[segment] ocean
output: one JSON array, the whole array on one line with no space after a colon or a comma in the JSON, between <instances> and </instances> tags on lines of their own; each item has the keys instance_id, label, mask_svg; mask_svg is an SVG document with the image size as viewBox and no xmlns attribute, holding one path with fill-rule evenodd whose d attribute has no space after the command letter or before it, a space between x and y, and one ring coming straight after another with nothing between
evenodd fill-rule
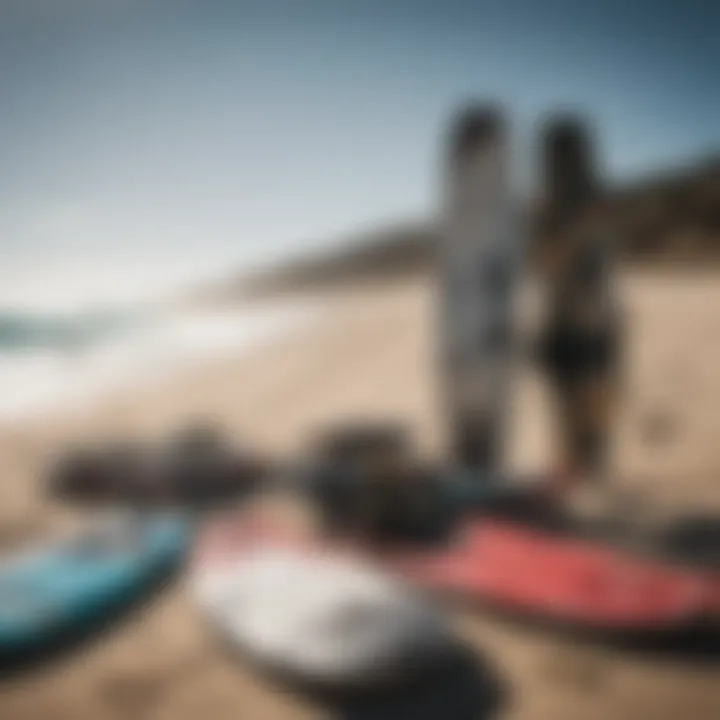
<instances>
[{"instance_id":1,"label":"ocean","mask_svg":"<svg viewBox=\"0 0 720 720\"><path fill-rule=\"evenodd\" d=\"M103 284L96 271L92 282L84 285L77 273L62 278L57 273L50 282L18 282L18 277L7 278L3 285L0 272L0 423L12 422L60 407L72 407L97 398L105 392L149 382L180 367L203 359L236 354L259 343L268 342L315 317L316 309L308 304L276 302L259 306L239 305L207 306L165 301L184 294L178 289L185 284L189 290L197 284L190 281L191 273L172 279L167 271L154 282L148 272L146 283L125 283L125 292L117 292L122 283L105 283L107 292L101 294ZM207 280L207 274L196 273L196 280Z\"/></svg>"}]
</instances>

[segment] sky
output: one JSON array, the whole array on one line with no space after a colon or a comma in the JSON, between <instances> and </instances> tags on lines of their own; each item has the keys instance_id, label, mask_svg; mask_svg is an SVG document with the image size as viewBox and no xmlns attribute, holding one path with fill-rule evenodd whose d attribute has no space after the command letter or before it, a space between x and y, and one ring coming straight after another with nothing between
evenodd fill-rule
<instances>
[{"instance_id":1,"label":"sky","mask_svg":"<svg viewBox=\"0 0 720 720\"><path fill-rule=\"evenodd\" d=\"M228 269L233 265L297 254L378 225L432 213L438 184L437 169L446 122L459 103L475 98L501 100L513 122L519 177L532 181L534 133L539 119L555 108L575 108L592 120L599 134L606 173L619 179L682 163L720 147L720 95L716 88L720 67L720 5L708 1L620 0L414 0L0 0L0 286L46 285L60 267L67 278L93 275L100 286L106 277L88 269L102 266L133 283L159 282L158 268L168 277Z\"/></svg>"}]
</instances>

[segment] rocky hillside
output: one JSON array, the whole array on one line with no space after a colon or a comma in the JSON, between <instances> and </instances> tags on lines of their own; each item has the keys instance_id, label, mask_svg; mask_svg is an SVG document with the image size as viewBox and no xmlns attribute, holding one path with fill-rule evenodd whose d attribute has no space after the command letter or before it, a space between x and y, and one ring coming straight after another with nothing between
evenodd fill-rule
<instances>
[{"instance_id":1,"label":"rocky hillside","mask_svg":"<svg viewBox=\"0 0 720 720\"><path fill-rule=\"evenodd\" d=\"M611 219L621 231L625 257L631 260L665 260L683 262L703 262L720 257L720 157L674 173L667 173L613 192L609 197L608 210Z\"/></svg>"},{"instance_id":2,"label":"rocky hillside","mask_svg":"<svg viewBox=\"0 0 720 720\"><path fill-rule=\"evenodd\" d=\"M720 157L685 168L639 180L622 187L612 188L599 202L597 216L615 228L615 237L620 240L621 254L626 262L646 264L669 263L700 266L720 258ZM432 262L437 233L430 224L419 224L399 226L358 239L341 248L271 269L244 282L244 289L253 292L271 292L386 278L427 269Z\"/></svg>"}]
</instances>

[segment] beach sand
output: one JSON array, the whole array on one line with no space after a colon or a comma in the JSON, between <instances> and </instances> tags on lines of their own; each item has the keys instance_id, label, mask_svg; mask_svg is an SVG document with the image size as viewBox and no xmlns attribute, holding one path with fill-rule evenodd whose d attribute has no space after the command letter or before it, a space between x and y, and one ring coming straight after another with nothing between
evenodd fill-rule
<instances>
[{"instance_id":1,"label":"beach sand","mask_svg":"<svg viewBox=\"0 0 720 720\"><path fill-rule=\"evenodd\" d=\"M339 419L397 417L410 423L423 450L434 454L443 442L437 418L433 321L433 286L425 277L374 286L339 289L324 296L324 318L302 331L234 357L201 362L148 388L103 399L90 407L36 419L0 430L0 542L7 548L75 521L77 514L44 498L40 478L46 463L63 443L125 434L157 437L192 419L211 418L235 436L281 457L296 453L314 430ZM619 475L647 496L659 512L720 506L720 275L687 276L639 272L622 278L629 314L629 356L626 395L618 431L616 460ZM0 688L0 717L6 720L287 720L325 717L323 709L284 692L225 657L208 636L188 600L181 581L143 613L82 654ZM509 687L503 717L513 720L709 720L720 717L720 690L715 669L669 657L646 656L582 642L544 630L524 628L480 613L457 614L458 629L469 642L495 665ZM514 430L510 461L519 468L542 467L549 457L547 407L541 386L530 371L523 373L513 400Z\"/></svg>"}]
</instances>

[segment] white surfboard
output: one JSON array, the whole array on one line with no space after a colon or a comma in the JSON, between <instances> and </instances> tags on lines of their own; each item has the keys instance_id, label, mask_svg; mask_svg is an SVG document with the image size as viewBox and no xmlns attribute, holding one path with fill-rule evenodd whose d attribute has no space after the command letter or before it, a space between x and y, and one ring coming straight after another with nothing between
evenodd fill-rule
<instances>
[{"instance_id":1,"label":"white surfboard","mask_svg":"<svg viewBox=\"0 0 720 720\"><path fill-rule=\"evenodd\" d=\"M349 688L372 687L410 678L423 668L428 668L451 648L450 635L439 615L429 603L390 577L356 560L284 547L266 545L247 549L228 563L227 558L218 566L200 564L195 574L195 595L201 611L220 635L260 666L287 677L329 688Z\"/></svg>"}]
</instances>

